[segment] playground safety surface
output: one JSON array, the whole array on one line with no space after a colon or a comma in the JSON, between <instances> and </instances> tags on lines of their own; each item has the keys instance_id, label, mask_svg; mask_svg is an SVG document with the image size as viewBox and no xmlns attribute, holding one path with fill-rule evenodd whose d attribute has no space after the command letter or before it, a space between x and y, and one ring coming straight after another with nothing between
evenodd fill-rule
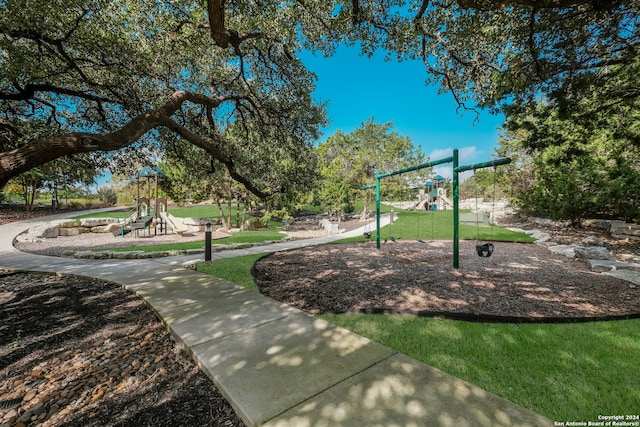
<instances>
[{"instance_id":1,"label":"playground safety surface","mask_svg":"<svg viewBox=\"0 0 640 427\"><path fill-rule=\"evenodd\" d=\"M462 241L460 247L460 269L452 269L452 245L450 241L398 241L385 243L376 251L374 242L320 246L279 252L259 260L254 267L255 280L265 295L313 314L356 312L383 313L399 313L483 321L552 322L640 317L640 287L619 279L591 272L585 263L558 255L539 245L495 242L495 251L491 257L483 258L476 255L475 242Z\"/></svg>"}]
</instances>

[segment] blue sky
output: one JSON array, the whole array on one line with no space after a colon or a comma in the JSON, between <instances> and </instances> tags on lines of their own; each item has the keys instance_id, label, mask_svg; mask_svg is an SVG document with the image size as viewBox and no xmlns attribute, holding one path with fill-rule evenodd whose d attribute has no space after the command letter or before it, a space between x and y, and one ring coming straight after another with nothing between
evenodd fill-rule
<instances>
[{"instance_id":1,"label":"blue sky","mask_svg":"<svg viewBox=\"0 0 640 427\"><path fill-rule=\"evenodd\" d=\"M359 55L359 49L354 47L341 47L334 56L327 58L306 53L300 56L305 65L318 76L314 96L319 100L328 102L328 113L331 123L324 131L323 141L339 129L348 134L373 116L376 123L393 122L395 131L400 135L410 137L416 147L420 147L425 154L434 160L449 156L454 148L459 148L460 164L469 164L489 160L498 138L498 127L503 123L503 117L482 110L477 122L475 112L456 112L457 105L451 93L438 94L436 86L426 86L425 81L427 75L423 64L418 61L410 62L384 61L384 54L378 53L371 59ZM435 171L446 177L451 177L451 166L444 166Z\"/></svg>"}]
</instances>

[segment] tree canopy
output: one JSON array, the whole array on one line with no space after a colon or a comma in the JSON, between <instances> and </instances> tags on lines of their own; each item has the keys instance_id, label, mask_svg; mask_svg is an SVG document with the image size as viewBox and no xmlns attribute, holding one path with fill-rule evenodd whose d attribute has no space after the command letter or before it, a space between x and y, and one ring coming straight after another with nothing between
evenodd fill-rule
<instances>
[{"instance_id":1,"label":"tree canopy","mask_svg":"<svg viewBox=\"0 0 640 427\"><path fill-rule=\"evenodd\" d=\"M504 134L500 142L499 153L516 159L509 175L516 200L530 213L556 218L570 219L578 224L582 218L593 216L615 217L630 220L640 216L640 108L621 104L604 112L595 112L589 99L597 98L604 88L593 87L591 93L580 103L574 107L575 115L567 116L563 108L555 103L542 102L525 109L511 109L507 117ZM586 110L591 120L579 120Z\"/></svg>"},{"instance_id":2,"label":"tree canopy","mask_svg":"<svg viewBox=\"0 0 640 427\"><path fill-rule=\"evenodd\" d=\"M158 130L169 131L203 150L215 161L224 165L232 176L260 197L278 191L282 183L268 179L269 168L250 171L251 164L240 163L252 148L264 145L283 148L279 152L285 157L310 147L318 135L318 126L325 123L324 110L312 100L313 77L289 51L300 49L296 37L291 34L298 15L282 9L275 20L246 11L227 21L240 30L270 25L274 29L271 37L247 37L231 50L218 47L209 39L207 15L201 3L190 1L165 2L117 0L36 1L10 0L0 14L0 47L4 54L0 60L0 188L12 177L58 157L90 152L129 149L125 157L134 156L141 145L164 149L171 141ZM25 133L26 124L39 131ZM294 151L285 147L302 147Z\"/></svg>"},{"instance_id":3,"label":"tree canopy","mask_svg":"<svg viewBox=\"0 0 640 427\"><path fill-rule=\"evenodd\" d=\"M424 156L408 137L403 137L393 130L393 123L375 123L373 117L348 134L338 131L329 137L327 141L318 145L317 154L319 164L318 168L322 179L320 185L320 195L321 201L337 210L345 211L354 206L355 202L363 193L361 187L374 183L377 174L420 164L426 161ZM385 180L385 196L400 199L402 192L405 197L411 187L407 180L410 176L415 180L414 185L421 186L426 182L431 171L426 169L419 174L415 173L401 177L395 177Z\"/></svg>"},{"instance_id":4,"label":"tree canopy","mask_svg":"<svg viewBox=\"0 0 640 427\"><path fill-rule=\"evenodd\" d=\"M366 54L382 48L393 58L423 60L429 81L454 95L463 109L478 105L499 108L509 105L524 107L543 96L563 107L562 114L574 114L573 109L595 86L603 90L591 105L599 112L636 102L640 91L629 77L637 75L640 9L639 2L628 0L454 0L449 2L421 0L313 0L283 1L209 0L205 3L189 0L162 2L151 0L3 0L0 18L0 189L13 177L60 157L100 152L101 166L147 154L146 150L165 150L176 136L199 148L210 160L225 167L231 176L261 198L293 187L297 179L283 181L283 176L302 172L285 166L305 158L325 121L324 109L312 99L314 76L296 56L301 49L315 49L330 55L339 43L358 43ZM277 151L282 169L252 166L258 157L253 154Z\"/></svg>"}]
</instances>

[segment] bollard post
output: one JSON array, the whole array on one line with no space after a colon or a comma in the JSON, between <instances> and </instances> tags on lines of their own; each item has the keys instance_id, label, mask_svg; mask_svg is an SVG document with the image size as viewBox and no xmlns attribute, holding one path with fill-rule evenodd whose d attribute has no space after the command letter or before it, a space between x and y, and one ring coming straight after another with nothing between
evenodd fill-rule
<instances>
[{"instance_id":1,"label":"bollard post","mask_svg":"<svg viewBox=\"0 0 640 427\"><path fill-rule=\"evenodd\" d=\"M210 264L211 262L212 246L211 248L212 232L212 224L208 222L207 224L206 222L205 241L205 264Z\"/></svg>"}]
</instances>

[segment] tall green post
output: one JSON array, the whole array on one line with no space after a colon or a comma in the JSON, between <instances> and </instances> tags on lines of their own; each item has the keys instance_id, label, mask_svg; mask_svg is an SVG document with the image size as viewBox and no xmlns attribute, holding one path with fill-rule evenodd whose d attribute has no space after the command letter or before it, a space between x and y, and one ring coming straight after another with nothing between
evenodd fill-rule
<instances>
[{"instance_id":1,"label":"tall green post","mask_svg":"<svg viewBox=\"0 0 640 427\"><path fill-rule=\"evenodd\" d=\"M380 235L381 225L380 221L381 207L381 179L378 175L376 178L376 245L377 249L381 249L381 239Z\"/></svg>"},{"instance_id":2,"label":"tall green post","mask_svg":"<svg viewBox=\"0 0 640 427\"><path fill-rule=\"evenodd\" d=\"M453 149L453 174L452 178L453 188L453 268L459 268L459 184L457 167L458 169L459 158L458 149Z\"/></svg>"}]
</instances>

